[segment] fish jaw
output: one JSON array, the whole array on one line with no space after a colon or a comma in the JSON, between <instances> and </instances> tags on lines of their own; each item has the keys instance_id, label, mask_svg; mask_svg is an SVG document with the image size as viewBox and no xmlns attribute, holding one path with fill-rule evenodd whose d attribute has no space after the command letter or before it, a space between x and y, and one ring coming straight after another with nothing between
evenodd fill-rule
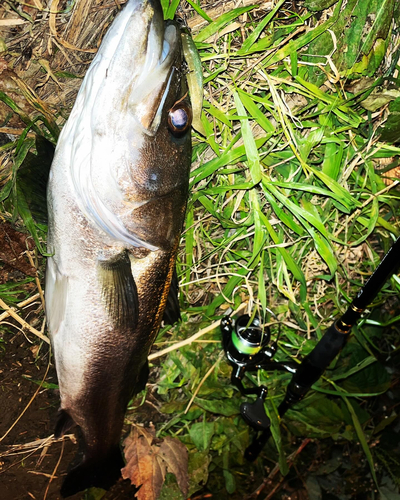
<instances>
[{"instance_id":1,"label":"fish jaw","mask_svg":"<svg viewBox=\"0 0 400 500\"><path fill-rule=\"evenodd\" d=\"M190 140L176 141L165 129L168 111L182 95L181 89L183 80L181 44L179 30L175 24L169 23L164 26L161 8L158 2L131 0L118 16L108 32L84 79L71 115L60 136L56 152L56 163L59 153L69 157L69 177L81 211L90 222L115 240L153 251L163 246L175 246L175 226L181 225L182 214L177 213L173 220L166 220L164 229L160 223L160 235L155 235L153 224L157 221L149 213L154 198L167 197L173 198L180 192L187 196L188 171L186 163L165 169L164 165L186 153ZM151 166L147 160L143 168L143 151L151 156L151 147L159 147L160 142L163 146L162 166L153 161ZM137 232L138 213L152 220L144 231L142 223ZM142 208L150 202L149 210Z\"/></svg>"}]
</instances>

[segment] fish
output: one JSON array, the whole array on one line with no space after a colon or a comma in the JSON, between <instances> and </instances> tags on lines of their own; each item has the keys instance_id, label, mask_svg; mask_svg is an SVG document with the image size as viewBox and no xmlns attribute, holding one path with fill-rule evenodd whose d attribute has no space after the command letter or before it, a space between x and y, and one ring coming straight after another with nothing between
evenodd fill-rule
<instances>
[{"instance_id":1,"label":"fish","mask_svg":"<svg viewBox=\"0 0 400 500\"><path fill-rule=\"evenodd\" d=\"M61 132L50 171L47 189L48 221L48 253L45 289L47 324L57 373L61 403L54 435L59 438L75 425L79 427L80 463L69 470L60 492L65 498L92 486L108 489L119 479L124 464L120 442L126 408L131 398L145 387L149 372L147 358L163 318L167 302L172 304L168 319L179 317L175 265L188 197L191 156L191 104L187 94L186 73L179 26L173 21L164 21L160 0L129 0L112 24L86 74L69 117Z\"/></svg>"}]
</instances>

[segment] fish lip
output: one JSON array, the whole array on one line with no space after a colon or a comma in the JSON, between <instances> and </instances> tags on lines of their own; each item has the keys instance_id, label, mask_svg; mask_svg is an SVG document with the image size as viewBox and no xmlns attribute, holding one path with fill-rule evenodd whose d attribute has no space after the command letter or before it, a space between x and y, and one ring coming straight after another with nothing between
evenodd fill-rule
<instances>
[{"instance_id":1,"label":"fish lip","mask_svg":"<svg viewBox=\"0 0 400 500\"><path fill-rule=\"evenodd\" d=\"M125 135L132 147L131 134L155 135L159 126L169 82L180 53L180 39L177 27L173 24L165 25L160 3L153 0L130 0L116 18L106 34L98 51L87 72L69 119L62 131L57 148L61 150L64 146L70 153L70 171L71 179L80 209L87 219L113 239L135 247L143 247L151 251L157 251L157 247L143 240L128 229L112 207L124 200L116 185L113 191L112 197L107 200L93 183L96 176L96 161L103 162L102 158L93 159L92 153L96 146L104 143L104 136L120 142ZM140 109L140 104L146 101L149 105L147 113ZM84 164L90 162L89 168Z\"/></svg>"},{"instance_id":2,"label":"fish lip","mask_svg":"<svg viewBox=\"0 0 400 500\"><path fill-rule=\"evenodd\" d=\"M115 95L110 106L105 105L111 113L117 108L124 114L128 114L145 134L154 136L158 130L164 105L175 68L174 63L179 53L179 34L177 26L173 23L165 23L160 3L153 0L130 0L116 19L106 35L93 63L104 68L99 72L104 74L104 85L98 89L96 105L106 103L110 93L107 89L112 89Z\"/></svg>"}]
</instances>

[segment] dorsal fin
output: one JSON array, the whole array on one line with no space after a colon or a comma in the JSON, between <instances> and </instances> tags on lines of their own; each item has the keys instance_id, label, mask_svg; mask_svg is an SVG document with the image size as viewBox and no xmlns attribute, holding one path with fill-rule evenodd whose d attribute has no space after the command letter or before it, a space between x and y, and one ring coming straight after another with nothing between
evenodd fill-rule
<instances>
[{"instance_id":1,"label":"dorsal fin","mask_svg":"<svg viewBox=\"0 0 400 500\"><path fill-rule=\"evenodd\" d=\"M163 320L165 324L173 325L173 324L181 319L179 301L178 293L179 289L179 285L177 273L175 267L173 274L170 288L164 313Z\"/></svg>"},{"instance_id":2,"label":"dorsal fin","mask_svg":"<svg viewBox=\"0 0 400 500\"><path fill-rule=\"evenodd\" d=\"M35 222L46 224L48 223L47 210L47 197L46 190L51 164L53 160L55 147L50 141L40 136L36 136L36 146L37 154L29 153L26 155L25 159L17 172L17 179L16 183L24 198L24 202L30 211Z\"/></svg>"},{"instance_id":3,"label":"dorsal fin","mask_svg":"<svg viewBox=\"0 0 400 500\"><path fill-rule=\"evenodd\" d=\"M68 432L71 428L75 426L75 423L71 416L64 410L60 409L57 415L57 421L55 426L54 435L56 439L60 438Z\"/></svg>"}]
</instances>

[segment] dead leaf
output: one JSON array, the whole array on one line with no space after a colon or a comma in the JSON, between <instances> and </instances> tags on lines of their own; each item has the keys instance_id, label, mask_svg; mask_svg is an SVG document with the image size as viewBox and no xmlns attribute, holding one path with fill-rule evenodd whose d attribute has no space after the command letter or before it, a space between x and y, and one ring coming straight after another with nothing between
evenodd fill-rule
<instances>
[{"instance_id":1,"label":"dead leaf","mask_svg":"<svg viewBox=\"0 0 400 500\"><path fill-rule=\"evenodd\" d=\"M36 344L30 347L30 351L31 351L34 358L36 358L40 349L40 345Z\"/></svg>"},{"instance_id":2,"label":"dead leaf","mask_svg":"<svg viewBox=\"0 0 400 500\"><path fill-rule=\"evenodd\" d=\"M7 70L8 69L8 65L5 59L1 58L0 59L0 74L5 70Z\"/></svg>"},{"instance_id":3,"label":"dead leaf","mask_svg":"<svg viewBox=\"0 0 400 500\"><path fill-rule=\"evenodd\" d=\"M121 472L124 479L130 479L135 486L140 488L136 495L139 500L156 500L158 497L165 479L165 466L160 465L156 457L159 451L158 446L151 446L156 433L153 429L149 430L137 427L133 427L131 432L124 442L125 452L125 456L127 463Z\"/></svg>"},{"instance_id":4,"label":"dead leaf","mask_svg":"<svg viewBox=\"0 0 400 500\"><path fill-rule=\"evenodd\" d=\"M385 185L389 186L390 185L398 179L400 179L400 166L398 166L394 168L389 170L382 176L384 181Z\"/></svg>"},{"instance_id":5,"label":"dead leaf","mask_svg":"<svg viewBox=\"0 0 400 500\"><path fill-rule=\"evenodd\" d=\"M133 426L130 434L124 442L124 451L127 464L121 471L123 479L129 479L135 486L140 488L136 494L137 500L157 500L160 494L165 478L167 472L173 473L176 477L178 485L186 498L188 491L188 455L186 447L177 439L167 437L162 440L156 440L154 427L146 429L141 427Z\"/></svg>"},{"instance_id":6,"label":"dead leaf","mask_svg":"<svg viewBox=\"0 0 400 500\"><path fill-rule=\"evenodd\" d=\"M1 19L0 22L0 27L3 26L15 26L23 24L28 24L26 23L30 22L22 19L17 19L11 18L13 19Z\"/></svg>"},{"instance_id":7,"label":"dead leaf","mask_svg":"<svg viewBox=\"0 0 400 500\"><path fill-rule=\"evenodd\" d=\"M166 465L167 471L175 475L178 485L184 496L186 499L188 492L189 481L188 474L188 452L186 446L176 438L166 437L161 444L158 458L162 458Z\"/></svg>"}]
</instances>

